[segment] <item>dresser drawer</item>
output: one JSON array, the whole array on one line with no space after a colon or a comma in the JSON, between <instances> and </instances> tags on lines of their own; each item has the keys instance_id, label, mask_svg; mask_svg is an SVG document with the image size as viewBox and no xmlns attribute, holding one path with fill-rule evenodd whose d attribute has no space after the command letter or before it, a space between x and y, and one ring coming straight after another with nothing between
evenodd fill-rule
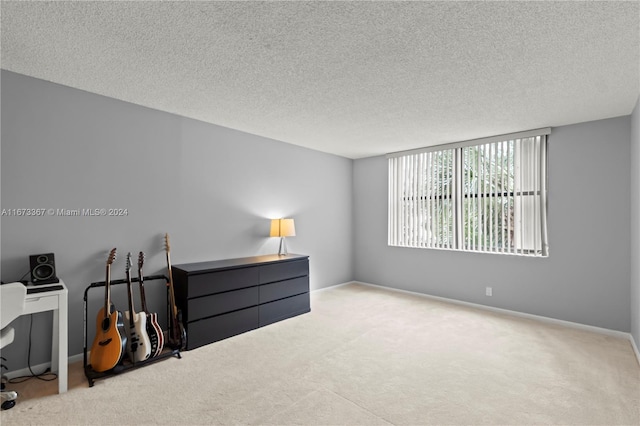
<instances>
[{"instance_id":1,"label":"dresser drawer","mask_svg":"<svg viewBox=\"0 0 640 426\"><path fill-rule=\"evenodd\" d=\"M250 267L231 270L225 270L189 276L188 292L187 297L191 298L233 290L247 287L256 286L259 282L260 271L258 267Z\"/></svg>"},{"instance_id":2,"label":"dresser drawer","mask_svg":"<svg viewBox=\"0 0 640 426\"><path fill-rule=\"evenodd\" d=\"M259 326L259 317L258 306L249 308L189 323L187 327L187 351L216 341L217 341L258 328Z\"/></svg>"},{"instance_id":3,"label":"dresser drawer","mask_svg":"<svg viewBox=\"0 0 640 426\"><path fill-rule=\"evenodd\" d=\"M259 288L259 303L265 303L292 296L309 292L309 276L305 276L283 281L279 281L274 283L262 285Z\"/></svg>"},{"instance_id":4,"label":"dresser drawer","mask_svg":"<svg viewBox=\"0 0 640 426\"><path fill-rule=\"evenodd\" d=\"M249 307L258 305L259 295L258 287L251 287L243 289L191 299L188 302L188 309L189 321L193 321Z\"/></svg>"},{"instance_id":5,"label":"dresser drawer","mask_svg":"<svg viewBox=\"0 0 640 426\"><path fill-rule=\"evenodd\" d=\"M262 284L294 278L308 275L308 259L302 260L276 263L260 267L260 284Z\"/></svg>"},{"instance_id":6,"label":"dresser drawer","mask_svg":"<svg viewBox=\"0 0 640 426\"><path fill-rule=\"evenodd\" d=\"M290 317L305 313L310 312L310 302L309 293L302 294L268 303L263 304L259 306L259 324L261 327Z\"/></svg>"}]
</instances>

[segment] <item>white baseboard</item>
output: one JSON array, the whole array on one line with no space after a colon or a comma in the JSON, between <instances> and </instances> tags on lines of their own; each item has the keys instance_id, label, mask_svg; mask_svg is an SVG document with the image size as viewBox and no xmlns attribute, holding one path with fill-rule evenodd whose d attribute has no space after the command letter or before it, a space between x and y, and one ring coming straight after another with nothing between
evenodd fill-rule
<instances>
[{"instance_id":1,"label":"white baseboard","mask_svg":"<svg viewBox=\"0 0 640 426\"><path fill-rule=\"evenodd\" d=\"M11 371L4 374L8 379L12 379L18 377L27 376L31 376L32 374L28 367L22 369ZM51 361L33 366L31 366L31 370L35 373L39 374L45 371L51 367ZM69 357L67 362L70 364L83 360L83 352Z\"/></svg>"},{"instance_id":2,"label":"white baseboard","mask_svg":"<svg viewBox=\"0 0 640 426\"><path fill-rule=\"evenodd\" d=\"M484 305L437 296L378 285L357 281L352 281L355 283L387 290L409 294L454 304L485 310L498 313L530 319L542 322L574 328L629 340L634 348L636 356L640 363L640 357L636 346L631 334L615 330L598 327L547 317Z\"/></svg>"},{"instance_id":3,"label":"white baseboard","mask_svg":"<svg viewBox=\"0 0 640 426\"><path fill-rule=\"evenodd\" d=\"M348 282L342 283L318 289L311 290L311 292L319 292L324 291L329 289L333 289L344 286L354 283L357 283L354 281L350 281Z\"/></svg>"},{"instance_id":4,"label":"white baseboard","mask_svg":"<svg viewBox=\"0 0 640 426\"><path fill-rule=\"evenodd\" d=\"M633 336L630 332L629 334L629 339L634 351L639 365L640 365L640 352Z\"/></svg>"}]
</instances>

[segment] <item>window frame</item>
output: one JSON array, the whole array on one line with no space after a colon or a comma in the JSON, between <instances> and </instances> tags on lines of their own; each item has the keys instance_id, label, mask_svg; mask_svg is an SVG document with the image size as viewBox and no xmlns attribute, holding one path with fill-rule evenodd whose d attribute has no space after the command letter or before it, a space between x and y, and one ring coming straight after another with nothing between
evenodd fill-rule
<instances>
[{"instance_id":1,"label":"window frame","mask_svg":"<svg viewBox=\"0 0 640 426\"><path fill-rule=\"evenodd\" d=\"M520 255L525 256L548 257L547 215L548 197L548 137L552 129L546 128L388 154L388 245L392 246ZM477 200L474 227L483 227L475 235L467 234L471 228L467 200ZM471 151L464 148L475 148L475 157L478 167L474 169L465 163ZM471 191L471 174L476 183L475 193ZM436 186L431 185L434 170L438 182ZM521 225L515 226L516 222L526 221L525 227ZM432 159L439 155L439 162ZM509 222L505 227L505 215ZM508 237L505 242L505 229ZM505 176L505 159L507 166Z\"/></svg>"}]
</instances>

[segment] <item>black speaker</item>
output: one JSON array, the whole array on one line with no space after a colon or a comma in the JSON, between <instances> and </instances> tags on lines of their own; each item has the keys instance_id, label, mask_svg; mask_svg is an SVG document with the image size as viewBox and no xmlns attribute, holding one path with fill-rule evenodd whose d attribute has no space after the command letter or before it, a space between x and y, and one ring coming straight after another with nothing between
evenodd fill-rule
<instances>
[{"instance_id":1,"label":"black speaker","mask_svg":"<svg viewBox=\"0 0 640 426\"><path fill-rule=\"evenodd\" d=\"M59 283L59 279L56 276L54 253L50 253L46 254L30 255L30 264L31 282L35 285L55 283Z\"/></svg>"}]
</instances>

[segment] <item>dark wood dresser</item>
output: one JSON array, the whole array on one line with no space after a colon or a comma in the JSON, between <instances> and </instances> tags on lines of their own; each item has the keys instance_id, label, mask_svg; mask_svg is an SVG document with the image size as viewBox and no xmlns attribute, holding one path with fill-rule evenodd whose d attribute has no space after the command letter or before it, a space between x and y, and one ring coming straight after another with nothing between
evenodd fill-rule
<instances>
[{"instance_id":1,"label":"dark wood dresser","mask_svg":"<svg viewBox=\"0 0 640 426\"><path fill-rule=\"evenodd\" d=\"M291 317L310 312L309 283L309 256L290 254L281 256L271 255L174 265L172 269L175 289L176 303L182 312L183 322L187 332L187 351L192 349Z\"/></svg>"}]
</instances>

